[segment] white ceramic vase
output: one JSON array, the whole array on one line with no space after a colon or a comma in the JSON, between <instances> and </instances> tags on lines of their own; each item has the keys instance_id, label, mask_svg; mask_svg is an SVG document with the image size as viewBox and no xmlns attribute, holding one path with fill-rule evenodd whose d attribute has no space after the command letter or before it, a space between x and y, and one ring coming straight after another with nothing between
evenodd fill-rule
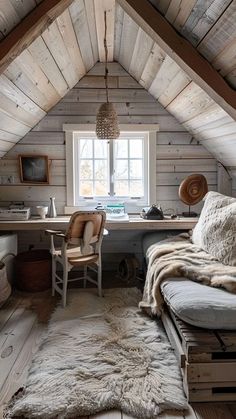
<instances>
[{"instance_id":1,"label":"white ceramic vase","mask_svg":"<svg viewBox=\"0 0 236 419\"><path fill-rule=\"evenodd\" d=\"M49 218L55 218L57 215L55 203L55 197L50 197L50 201L49 214Z\"/></svg>"}]
</instances>

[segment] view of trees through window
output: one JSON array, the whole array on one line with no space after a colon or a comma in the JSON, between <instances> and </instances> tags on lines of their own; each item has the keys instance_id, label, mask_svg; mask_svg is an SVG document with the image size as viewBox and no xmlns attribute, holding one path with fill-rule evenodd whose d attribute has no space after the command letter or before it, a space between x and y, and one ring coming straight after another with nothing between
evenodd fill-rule
<instances>
[{"instance_id":1,"label":"view of trees through window","mask_svg":"<svg viewBox=\"0 0 236 419\"><path fill-rule=\"evenodd\" d=\"M92 136L79 137L78 156L79 195L85 197L104 197L108 196L125 197L143 197L144 193L144 138L141 136L124 136L111 142L104 140L100 140Z\"/></svg>"},{"instance_id":2,"label":"view of trees through window","mask_svg":"<svg viewBox=\"0 0 236 419\"><path fill-rule=\"evenodd\" d=\"M109 181L108 148L108 142L103 140L93 139L81 138L79 142L79 183L80 195L89 197L92 196L107 196L110 188Z\"/></svg>"}]
</instances>

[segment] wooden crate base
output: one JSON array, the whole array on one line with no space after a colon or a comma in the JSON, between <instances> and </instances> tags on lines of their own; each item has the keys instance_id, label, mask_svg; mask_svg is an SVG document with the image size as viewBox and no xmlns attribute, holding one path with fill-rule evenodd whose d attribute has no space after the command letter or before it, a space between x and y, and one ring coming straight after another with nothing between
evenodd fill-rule
<instances>
[{"instance_id":1,"label":"wooden crate base","mask_svg":"<svg viewBox=\"0 0 236 419\"><path fill-rule=\"evenodd\" d=\"M236 382L226 383L221 382L217 383L205 383L201 384L191 383L187 383L184 378L184 389L187 396L189 402L205 402L212 401L210 402L232 401L236 401Z\"/></svg>"},{"instance_id":2,"label":"wooden crate base","mask_svg":"<svg viewBox=\"0 0 236 419\"><path fill-rule=\"evenodd\" d=\"M208 330L189 325L178 318L170 311L166 309L163 314L162 319L167 334L172 345L175 350L182 373L185 392L190 402L219 401L236 401L236 331L216 330Z\"/></svg>"}]
</instances>

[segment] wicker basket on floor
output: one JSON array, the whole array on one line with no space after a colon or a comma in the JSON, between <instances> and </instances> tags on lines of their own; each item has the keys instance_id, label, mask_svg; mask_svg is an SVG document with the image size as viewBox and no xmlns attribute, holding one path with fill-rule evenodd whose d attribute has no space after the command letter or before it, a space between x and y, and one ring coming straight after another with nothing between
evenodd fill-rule
<instances>
[{"instance_id":1,"label":"wicker basket on floor","mask_svg":"<svg viewBox=\"0 0 236 419\"><path fill-rule=\"evenodd\" d=\"M32 292L38 292L46 290L51 287L51 256L48 250L42 249L38 249L21 253L16 256L15 261L15 280L16 288L23 291Z\"/></svg>"}]
</instances>

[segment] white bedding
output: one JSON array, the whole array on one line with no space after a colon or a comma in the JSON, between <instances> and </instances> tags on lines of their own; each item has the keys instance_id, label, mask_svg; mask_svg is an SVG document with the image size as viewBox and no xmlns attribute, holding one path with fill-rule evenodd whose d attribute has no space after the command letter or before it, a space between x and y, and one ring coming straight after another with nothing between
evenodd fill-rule
<instances>
[{"instance_id":1,"label":"white bedding","mask_svg":"<svg viewBox=\"0 0 236 419\"><path fill-rule=\"evenodd\" d=\"M220 289L211 287L194 282L184 278L169 278L171 279L164 280L161 286L162 293L167 304L176 315L182 320L195 326L210 329L223 329L236 330L236 295Z\"/></svg>"}]
</instances>

